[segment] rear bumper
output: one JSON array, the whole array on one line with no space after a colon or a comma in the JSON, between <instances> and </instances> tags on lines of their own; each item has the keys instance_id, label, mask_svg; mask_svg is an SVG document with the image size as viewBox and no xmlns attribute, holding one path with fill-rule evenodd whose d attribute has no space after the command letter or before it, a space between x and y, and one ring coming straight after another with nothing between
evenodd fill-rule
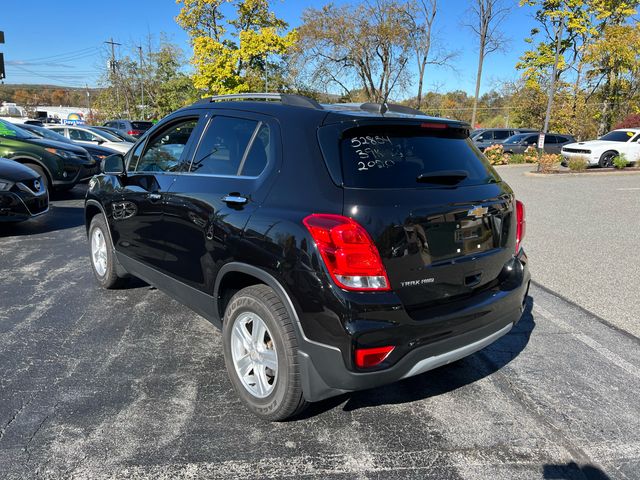
<instances>
[{"instance_id":1,"label":"rear bumper","mask_svg":"<svg viewBox=\"0 0 640 480\"><path fill-rule=\"evenodd\" d=\"M444 315L446 321L455 322L457 318L481 318L482 322L475 322L477 328L427 343L422 340L429 335L429 321L425 324L422 330L414 328L415 338L404 338L404 345L400 349L405 353L391 365L375 371L355 371L347 367L344 353L337 347L312 341L305 338L300 342L299 359L305 398L309 401L317 401L347 392L361 390L387 384L422 373L447 364L469 355L487 346L509 332L514 324L518 322L522 314L530 280L530 275L525 261L521 263L522 269L518 284L508 291L491 292L479 298L477 302L461 310L456 311L454 316ZM384 333L394 339L393 327Z\"/></svg>"}]
</instances>

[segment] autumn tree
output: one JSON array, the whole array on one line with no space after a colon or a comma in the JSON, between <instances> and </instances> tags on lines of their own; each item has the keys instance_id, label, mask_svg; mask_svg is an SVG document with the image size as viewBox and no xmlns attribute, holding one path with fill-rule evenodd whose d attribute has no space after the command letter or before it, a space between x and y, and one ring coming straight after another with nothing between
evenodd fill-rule
<instances>
[{"instance_id":1,"label":"autumn tree","mask_svg":"<svg viewBox=\"0 0 640 480\"><path fill-rule=\"evenodd\" d=\"M182 7L176 21L190 36L193 49L192 63L196 70L193 79L195 87L210 94L228 94L262 90L270 77L277 78L282 68L281 60L296 42L298 33L294 30L287 32L288 25L271 11L269 0L176 0ZM225 17L223 10L224 4L232 4L235 10L235 16L232 20ZM282 85L271 83L274 89L281 89Z\"/></svg>"},{"instance_id":2,"label":"autumn tree","mask_svg":"<svg viewBox=\"0 0 640 480\"><path fill-rule=\"evenodd\" d=\"M323 88L333 85L339 87L347 99L354 101L352 92L361 88L367 101L386 102L392 92L405 84L411 46L409 20L404 3L393 0L377 0L353 5L340 5L328 4L320 9L308 8L303 13L303 23L299 30L298 63L303 65L311 84Z\"/></svg>"},{"instance_id":3,"label":"autumn tree","mask_svg":"<svg viewBox=\"0 0 640 480\"><path fill-rule=\"evenodd\" d=\"M142 63L140 59L138 49L133 45L129 54L117 59L115 76L110 72L104 72L102 82L104 87L93 101L93 107L98 111L98 115L105 118L116 118L124 116L132 118L161 118L175 110L193 102L198 96L190 77L182 71L186 61L182 50L162 37L156 46L149 39L147 48L142 50ZM142 92L144 92L144 105L142 105Z\"/></svg>"},{"instance_id":4,"label":"autumn tree","mask_svg":"<svg viewBox=\"0 0 640 480\"><path fill-rule=\"evenodd\" d=\"M417 68L417 94L413 106L419 109L422 107L422 100L427 70L428 66L449 66L457 52L444 50L437 45L435 35L435 22L438 9L437 0L410 0L406 5L406 13L409 24L407 26L411 48L415 57Z\"/></svg>"},{"instance_id":5,"label":"autumn tree","mask_svg":"<svg viewBox=\"0 0 640 480\"><path fill-rule=\"evenodd\" d=\"M481 83L484 63L486 56L504 47L506 43L506 40L499 28L501 23L507 16L509 9L503 5L502 0L473 0L471 10L471 23L467 25L474 33L478 41L478 58L476 78L475 91L471 121L472 126L476 125L479 94Z\"/></svg>"}]
</instances>

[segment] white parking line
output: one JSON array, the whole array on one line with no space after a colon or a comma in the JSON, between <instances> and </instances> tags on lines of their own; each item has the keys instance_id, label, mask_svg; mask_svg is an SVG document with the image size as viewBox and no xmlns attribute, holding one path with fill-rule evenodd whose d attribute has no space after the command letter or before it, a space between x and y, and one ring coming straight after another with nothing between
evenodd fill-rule
<instances>
[{"instance_id":1,"label":"white parking line","mask_svg":"<svg viewBox=\"0 0 640 480\"><path fill-rule=\"evenodd\" d=\"M615 190L620 191L633 191L640 190L640 187L629 187L627 188L618 188Z\"/></svg>"},{"instance_id":2,"label":"white parking line","mask_svg":"<svg viewBox=\"0 0 640 480\"><path fill-rule=\"evenodd\" d=\"M603 346L598 342L584 333L572 332L571 335L600 354L608 360L628 373L640 379L640 368L639 368L625 360L615 353ZM570 331L570 333L573 329L570 325L547 310L535 304L533 310L557 325Z\"/></svg>"}]
</instances>

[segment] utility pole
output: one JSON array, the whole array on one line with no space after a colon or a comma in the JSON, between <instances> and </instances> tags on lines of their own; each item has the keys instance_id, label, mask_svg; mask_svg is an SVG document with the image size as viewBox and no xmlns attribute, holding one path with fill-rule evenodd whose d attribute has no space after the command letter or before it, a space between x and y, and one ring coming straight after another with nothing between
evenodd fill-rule
<instances>
[{"instance_id":1,"label":"utility pole","mask_svg":"<svg viewBox=\"0 0 640 480\"><path fill-rule=\"evenodd\" d=\"M88 112L87 116L91 118L93 117L91 110L91 105L90 92L87 84L85 84L86 94L87 100L87 104Z\"/></svg>"},{"instance_id":2,"label":"utility pole","mask_svg":"<svg viewBox=\"0 0 640 480\"><path fill-rule=\"evenodd\" d=\"M556 83L562 38L564 23L564 18L560 18L556 32L556 44L554 64L553 66L549 89L547 106L544 124L542 132L539 136L538 141L538 165L537 169L539 172L541 167L540 162L540 158L544 152L545 137L548 131L555 92Z\"/></svg>"},{"instance_id":3,"label":"utility pole","mask_svg":"<svg viewBox=\"0 0 640 480\"><path fill-rule=\"evenodd\" d=\"M103 43L111 45L111 58L109 67L111 72L112 83L114 86L116 93L116 108L120 114L120 103L118 83L117 69L117 65L115 57L115 45L120 46L121 44L114 42L112 37L110 41L106 41Z\"/></svg>"},{"instance_id":4,"label":"utility pole","mask_svg":"<svg viewBox=\"0 0 640 480\"><path fill-rule=\"evenodd\" d=\"M3 53L0 53L0 82L1 80L3 84L4 82L2 81L6 78L5 71L4 58ZM4 32L0 30L0 44L4 44L5 40L4 39Z\"/></svg>"},{"instance_id":5,"label":"utility pole","mask_svg":"<svg viewBox=\"0 0 640 480\"><path fill-rule=\"evenodd\" d=\"M144 98L144 82L143 59L143 51L141 46L138 46L139 55L140 77L141 99L141 112L142 120L145 120L144 109L145 111Z\"/></svg>"}]
</instances>

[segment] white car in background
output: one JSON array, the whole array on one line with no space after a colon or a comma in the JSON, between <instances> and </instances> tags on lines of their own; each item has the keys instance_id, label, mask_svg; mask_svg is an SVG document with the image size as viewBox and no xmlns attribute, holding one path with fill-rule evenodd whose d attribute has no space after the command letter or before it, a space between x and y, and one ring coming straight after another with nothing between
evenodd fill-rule
<instances>
[{"instance_id":1,"label":"white car in background","mask_svg":"<svg viewBox=\"0 0 640 480\"><path fill-rule=\"evenodd\" d=\"M133 143L125 141L118 137L110 133L90 126L60 125L45 126L45 127L66 137L71 140L80 144L87 144L98 145L110 148L125 155L133 145Z\"/></svg>"},{"instance_id":2,"label":"white car in background","mask_svg":"<svg viewBox=\"0 0 640 480\"><path fill-rule=\"evenodd\" d=\"M567 161L571 158L580 157L584 157L588 161L590 166L610 167L613 166L613 160L620 155L624 154L628 162L636 162L640 161L640 128L623 129L613 130L602 137L596 140L587 141L568 144L563 147L561 153L563 161Z\"/></svg>"}]
</instances>

